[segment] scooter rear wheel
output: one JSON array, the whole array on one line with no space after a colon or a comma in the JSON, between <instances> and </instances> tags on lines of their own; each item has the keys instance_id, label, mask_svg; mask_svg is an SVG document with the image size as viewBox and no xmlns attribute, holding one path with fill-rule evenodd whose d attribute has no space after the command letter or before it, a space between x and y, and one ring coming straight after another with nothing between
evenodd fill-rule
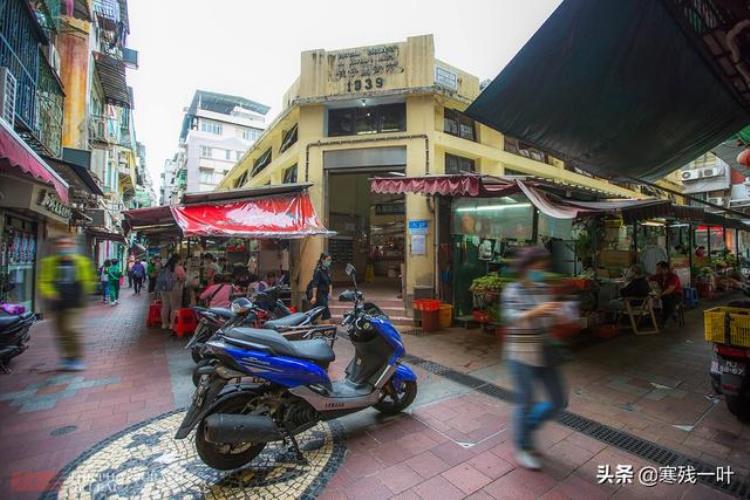
<instances>
[{"instance_id":1,"label":"scooter rear wheel","mask_svg":"<svg viewBox=\"0 0 750 500\"><path fill-rule=\"evenodd\" d=\"M406 381L401 384L401 387L396 389L393 388L373 407L380 412L387 415L394 415L399 413L412 404L416 397L417 393L417 383L414 381Z\"/></svg>"},{"instance_id":2,"label":"scooter rear wheel","mask_svg":"<svg viewBox=\"0 0 750 500\"><path fill-rule=\"evenodd\" d=\"M199 456L204 463L215 469L222 470L230 470L238 468L252 461L265 447L267 443L231 445L213 443L205 439L205 419L200 422L196 432L195 439L196 449ZM241 413L249 402L245 399L232 399L218 406L210 413Z\"/></svg>"}]
</instances>

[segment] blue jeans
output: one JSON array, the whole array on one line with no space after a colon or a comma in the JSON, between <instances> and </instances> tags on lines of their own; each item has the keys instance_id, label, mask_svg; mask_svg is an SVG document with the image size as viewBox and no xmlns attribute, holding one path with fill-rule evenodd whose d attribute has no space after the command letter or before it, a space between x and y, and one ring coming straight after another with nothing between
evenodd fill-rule
<instances>
[{"instance_id":1,"label":"blue jeans","mask_svg":"<svg viewBox=\"0 0 750 500\"><path fill-rule=\"evenodd\" d=\"M546 421L554 417L568 405L567 392L564 386L561 373L555 366L535 366L516 361L508 361L509 367L514 386L516 407L513 414L514 442L516 448L528 450L533 448L532 433ZM545 388L549 401L533 402L534 382L539 381Z\"/></svg>"},{"instance_id":2,"label":"blue jeans","mask_svg":"<svg viewBox=\"0 0 750 500\"><path fill-rule=\"evenodd\" d=\"M107 301L109 297L109 284L107 281L103 281L102 283L101 281L102 291L102 297L103 303Z\"/></svg>"}]
</instances>

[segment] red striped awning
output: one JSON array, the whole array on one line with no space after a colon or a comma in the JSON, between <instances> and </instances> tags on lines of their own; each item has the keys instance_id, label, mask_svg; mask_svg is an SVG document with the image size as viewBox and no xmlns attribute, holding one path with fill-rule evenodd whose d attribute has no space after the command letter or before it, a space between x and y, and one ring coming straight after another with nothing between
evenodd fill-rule
<instances>
[{"instance_id":1,"label":"red striped awning","mask_svg":"<svg viewBox=\"0 0 750 500\"><path fill-rule=\"evenodd\" d=\"M474 197L489 193L497 196L509 194L504 191L510 190L519 191L513 183L505 182L493 183L483 182L482 177L475 175L436 175L434 176L412 177L379 177L371 179L371 191L375 193L390 194L402 194L409 193L451 196L465 196Z\"/></svg>"},{"instance_id":2,"label":"red striped awning","mask_svg":"<svg viewBox=\"0 0 750 500\"><path fill-rule=\"evenodd\" d=\"M68 203L68 185L62 177L56 172L27 145L4 120L0 119L0 170L12 173L22 172L24 174L32 177L36 180L53 186L59 197L63 202Z\"/></svg>"}]
</instances>

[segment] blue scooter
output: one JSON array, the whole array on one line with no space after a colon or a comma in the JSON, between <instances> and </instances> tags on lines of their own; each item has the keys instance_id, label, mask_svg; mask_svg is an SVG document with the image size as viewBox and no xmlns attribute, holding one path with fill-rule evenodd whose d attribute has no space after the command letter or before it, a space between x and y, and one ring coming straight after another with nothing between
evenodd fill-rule
<instances>
[{"instance_id":1,"label":"blue scooter","mask_svg":"<svg viewBox=\"0 0 750 500\"><path fill-rule=\"evenodd\" d=\"M339 381L331 381L327 374L328 365L336 358L328 342L322 339L290 341L276 331L238 327L224 333L221 338L208 341L205 347L219 362L203 368L192 402L174 438L184 440L197 425L195 440L197 452L204 463L216 469L225 470L235 469L248 463L260 453L268 442L285 441L301 464L306 462L294 437L319 423L372 407L385 414L397 414L413 402L417 393L416 375L410 368L398 362L406 353L401 337L385 315L373 304L363 302L363 294L357 289L354 265L348 264L345 271L353 280L355 290L342 292L338 300L354 303L353 311L346 315L342 324L347 331L355 349L354 357L346 369L346 377Z\"/></svg>"}]
</instances>

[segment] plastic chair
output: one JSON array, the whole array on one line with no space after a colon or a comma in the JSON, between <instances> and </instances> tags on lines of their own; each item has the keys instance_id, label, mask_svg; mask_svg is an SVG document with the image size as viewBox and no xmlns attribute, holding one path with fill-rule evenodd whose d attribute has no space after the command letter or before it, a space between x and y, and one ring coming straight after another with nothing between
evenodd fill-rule
<instances>
[{"instance_id":1,"label":"plastic chair","mask_svg":"<svg viewBox=\"0 0 750 500\"><path fill-rule=\"evenodd\" d=\"M683 302L684 306L690 308L694 308L698 306L698 292L696 288L692 287L683 288Z\"/></svg>"},{"instance_id":2,"label":"plastic chair","mask_svg":"<svg viewBox=\"0 0 750 500\"><path fill-rule=\"evenodd\" d=\"M195 314L191 308L181 308L176 311L172 327L172 329L179 338L189 334L192 334L197 326L197 319Z\"/></svg>"},{"instance_id":3,"label":"plastic chair","mask_svg":"<svg viewBox=\"0 0 750 500\"><path fill-rule=\"evenodd\" d=\"M149 309L147 319L147 327L158 327L161 323L161 313L162 303L159 301L155 301L149 305Z\"/></svg>"}]
</instances>

